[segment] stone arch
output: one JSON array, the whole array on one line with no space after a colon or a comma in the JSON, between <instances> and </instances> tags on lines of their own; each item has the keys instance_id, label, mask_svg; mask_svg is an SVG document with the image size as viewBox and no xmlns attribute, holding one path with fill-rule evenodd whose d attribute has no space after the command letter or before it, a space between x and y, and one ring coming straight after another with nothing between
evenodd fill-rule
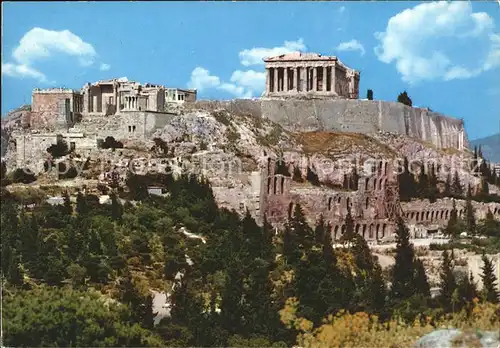
<instances>
[{"instance_id":1,"label":"stone arch","mask_svg":"<svg viewBox=\"0 0 500 348\"><path fill-rule=\"evenodd\" d=\"M374 230L374 226L375 225L371 224L369 226L369 239L373 239L374 235L373 237Z\"/></svg>"},{"instance_id":2,"label":"stone arch","mask_svg":"<svg viewBox=\"0 0 500 348\"><path fill-rule=\"evenodd\" d=\"M363 238L366 239L366 235L367 225L365 224L363 224L362 233Z\"/></svg>"},{"instance_id":3,"label":"stone arch","mask_svg":"<svg viewBox=\"0 0 500 348\"><path fill-rule=\"evenodd\" d=\"M365 178L365 189L366 191L369 190L369 178Z\"/></svg>"},{"instance_id":4,"label":"stone arch","mask_svg":"<svg viewBox=\"0 0 500 348\"><path fill-rule=\"evenodd\" d=\"M332 209L332 202L333 198L331 196L328 200L328 210L331 211Z\"/></svg>"},{"instance_id":5,"label":"stone arch","mask_svg":"<svg viewBox=\"0 0 500 348\"><path fill-rule=\"evenodd\" d=\"M429 216L430 212L428 210L425 215L425 220L429 220Z\"/></svg>"},{"instance_id":6,"label":"stone arch","mask_svg":"<svg viewBox=\"0 0 500 348\"><path fill-rule=\"evenodd\" d=\"M283 194L284 194L284 185L285 179L283 176L281 179L281 185L280 190L281 188L280 193Z\"/></svg>"},{"instance_id":7,"label":"stone arch","mask_svg":"<svg viewBox=\"0 0 500 348\"><path fill-rule=\"evenodd\" d=\"M382 229L382 237L383 239L386 235L386 231L387 225L385 224L383 224Z\"/></svg>"},{"instance_id":8,"label":"stone arch","mask_svg":"<svg viewBox=\"0 0 500 348\"><path fill-rule=\"evenodd\" d=\"M431 222L434 218L434 213L436 212L432 211L431 212L430 216Z\"/></svg>"},{"instance_id":9,"label":"stone arch","mask_svg":"<svg viewBox=\"0 0 500 348\"><path fill-rule=\"evenodd\" d=\"M335 225L334 230L334 240L337 240L338 237L337 237L339 229L339 226L337 225Z\"/></svg>"},{"instance_id":10,"label":"stone arch","mask_svg":"<svg viewBox=\"0 0 500 348\"><path fill-rule=\"evenodd\" d=\"M345 235L344 234L346 230L346 226L344 225L342 225L341 228L341 235Z\"/></svg>"},{"instance_id":11,"label":"stone arch","mask_svg":"<svg viewBox=\"0 0 500 348\"><path fill-rule=\"evenodd\" d=\"M378 174L381 175L382 173L382 161L379 161L378 164Z\"/></svg>"},{"instance_id":12,"label":"stone arch","mask_svg":"<svg viewBox=\"0 0 500 348\"><path fill-rule=\"evenodd\" d=\"M442 210L440 214L440 219L442 220L444 216L444 210Z\"/></svg>"},{"instance_id":13,"label":"stone arch","mask_svg":"<svg viewBox=\"0 0 500 348\"><path fill-rule=\"evenodd\" d=\"M449 216L449 212L447 209L445 212L445 219L448 220Z\"/></svg>"},{"instance_id":14,"label":"stone arch","mask_svg":"<svg viewBox=\"0 0 500 348\"><path fill-rule=\"evenodd\" d=\"M270 194L271 186L271 177L268 177L267 184L267 194Z\"/></svg>"},{"instance_id":15,"label":"stone arch","mask_svg":"<svg viewBox=\"0 0 500 348\"><path fill-rule=\"evenodd\" d=\"M277 192L276 193L277 189L277 181L278 179L275 175L274 180L274 184L273 191L275 195Z\"/></svg>"},{"instance_id":16,"label":"stone arch","mask_svg":"<svg viewBox=\"0 0 500 348\"><path fill-rule=\"evenodd\" d=\"M376 234L375 234L377 241L379 238L380 226L378 223L376 226Z\"/></svg>"},{"instance_id":17,"label":"stone arch","mask_svg":"<svg viewBox=\"0 0 500 348\"><path fill-rule=\"evenodd\" d=\"M420 212L416 212L416 222L419 222Z\"/></svg>"},{"instance_id":18,"label":"stone arch","mask_svg":"<svg viewBox=\"0 0 500 348\"><path fill-rule=\"evenodd\" d=\"M388 173L388 162L385 162L384 167L384 175L387 175Z\"/></svg>"},{"instance_id":19,"label":"stone arch","mask_svg":"<svg viewBox=\"0 0 500 348\"><path fill-rule=\"evenodd\" d=\"M411 219L413 220L415 216L415 212L411 212Z\"/></svg>"},{"instance_id":20,"label":"stone arch","mask_svg":"<svg viewBox=\"0 0 500 348\"><path fill-rule=\"evenodd\" d=\"M267 167L268 175L272 174L271 173L271 159L272 158L268 157L267 162Z\"/></svg>"},{"instance_id":21,"label":"stone arch","mask_svg":"<svg viewBox=\"0 0 500 348\"><path fill-rule=\"evenodd\" d=\"M356 234L360 234L360 230L361 226L360 224L356 224L356 226L355 230Z\"/></svg>"},{"instance_id":22,"label":"stone arch","mask_svg":"<svg viewBox=\"0 0 500 348\"><path fill-rule=\"evenodd\" d=\"M366 197L365 202L365 208L367 209L369 208L370 198L368 197Z\"/></svg>"}]
</instances>

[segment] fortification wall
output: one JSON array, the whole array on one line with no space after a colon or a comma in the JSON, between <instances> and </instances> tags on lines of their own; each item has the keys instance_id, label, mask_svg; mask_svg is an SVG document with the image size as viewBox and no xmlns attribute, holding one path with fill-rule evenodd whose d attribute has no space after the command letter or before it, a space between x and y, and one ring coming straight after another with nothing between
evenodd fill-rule
<instances>
[{"instance_id":1,"label":"fortification wall","mask_svg":"<svg viewBox=\"0 0 500 348\"><path fill-rule=\"evenodd\" d=\"M462 149L468 147L468 140L462 121L426 109L409 107L401 103L381 101L333 99L276 99L242 100L237 99L229 101L199 101L192 103L186 103L184 107L188 111L198 109L213 111L220 109L225 109L234 114L242 114L266 118L281 125L286 129L292 131L336 131L369 134L377 133L381 131L407 135L430 143L439 148L451 148Z\"/></svg>"},{"instance_id":2,"label":"fortification wall","mask_svg":"<svg viewBox=\"0 0 500 348\"><path fill-rule=\"evenodd\" d=\"M261 104L262 116L280 124L285 128L291 131L342 131L368 134L382 131L407 135L431 143L437 147L442 148L450 147L460 149L468 146L468 142L462 121L433 112L426 109L409 107L400 103L380 101L358 100L332 100L310 99L284 100L262 99Z\"/></svg>"}]
</instances>

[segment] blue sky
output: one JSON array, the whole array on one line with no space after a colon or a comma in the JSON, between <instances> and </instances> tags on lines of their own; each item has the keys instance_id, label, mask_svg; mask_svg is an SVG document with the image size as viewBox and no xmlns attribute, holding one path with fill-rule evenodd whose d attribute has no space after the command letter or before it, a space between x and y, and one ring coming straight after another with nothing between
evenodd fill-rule
<instances>
[{"instance_id":1,"label":"blue sky","mask_svg":"<svg viewBox=\"0 0 500 348\"><path fill-rule=\"evenodd\" d=\"M448 115L464 119L470 139L474 139L499 132L500 122L500 5L496 2L442 2L438 3L398 2L273 2L172 2L59 2L3 3L2 78L2 115L14 108L31 101L31 90L36 87L57 87L80 88L86 83L109 78L127 76L130 80L162 84L171 87L197 87L199 99L248 97L261 95L264 83L262 55L298 50L338 56L347 65L361 71L360 94L363 98L368 88L373 89L375 99L394 100L400 91L407 90L415 105L428 107Z\"/></svg>"}]
</instances>

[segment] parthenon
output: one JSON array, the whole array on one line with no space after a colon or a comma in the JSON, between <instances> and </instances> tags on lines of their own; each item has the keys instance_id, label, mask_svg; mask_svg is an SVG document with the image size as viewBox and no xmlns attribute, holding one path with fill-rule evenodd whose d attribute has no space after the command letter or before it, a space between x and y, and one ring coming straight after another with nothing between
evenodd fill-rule
<instances>
[{"instance_id":1,"label":"parthenon","mask_svg":"<svg viewBox=\"0 0 500 348\"><path fill-rule=\"evenodd\" d=\"M323 97L337 97L353 99L357 99L359 95L359 80L360 76L359 72L346 66L336 56L322 56L321 54L313 53L294 52L278 56L265 58L264 60L266 67L266 86L265 97L308 95Z\"/></svg>"}]
</instances>

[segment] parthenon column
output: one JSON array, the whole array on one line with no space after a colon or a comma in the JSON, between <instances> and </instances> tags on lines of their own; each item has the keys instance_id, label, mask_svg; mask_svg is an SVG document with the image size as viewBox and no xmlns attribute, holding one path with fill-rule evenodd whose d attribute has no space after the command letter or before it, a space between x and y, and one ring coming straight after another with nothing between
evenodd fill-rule
<instances>
[{"instance_id":1,"label":"parthenon column","mask_svg":"<svg viewBox=\"0 0 500 348\"><path fill-rule=\"evenodd\" d=\"M336 67L334 64L331 68L331 91L336 93Z\"/></svg>"},{"instance_id":2,"label":"parthenon column","mask_svg":"<svg viewBox=\"0 0 500 348\"><path fill-rule=\"evenodd\" d=\"M300 83L300 90L303 91L307 91L306 82L307 84L307 78L306 74L307 72L307 68L305 67L301 67L300 72L299 82L297 83Z\"/></svg>"},{"instance_id":3,"label":"parthenon column","mask_svg":"<svg viewBox=\"0 0 500 348\"><path fill-rule=\"evenodd\" d=\"M322 86L322 91L326 92L327 90L327 68L325 65L323 68Z\"/></svg>"},{"instance_id":4,"label":"parthenon column","mask_svg":"<svg viewBox=\"0 0 500 348\"><path fill-rule=\"evenodd\" d=\"M293 70L293 80L294 78L293 87L293 91L297 92L298 90L298 85L300 81L300 79L298 75L298 69L295 67Z\"/></svg>"},{"instance_id":5,"label":"parthenon column","mask_svg":"<svg viewBox=\"0 0 500 348\"><path fill-rule=\"evenodd\" d=\"M313 77L312 82L313 80L313 86L312 90L315 91L317 91L317 67L313 67L312 70L313 68Z\"/></svg>"},{"instance_id":6,"label":"parthenon column","mask_svg":"<svg viewBox=\"0 0 500 348\"><path fill-rule=\"evenodd\" d=\"M284 92L288 92L288 68L286 67L284 68L283 81L283 90Z\"/></svg>"},{"instance_id":7,"label":"parthenon column","mask_svg":"<svg viewBox=\"0 0 500 348\"><path fill-rule=\"evenodd\" d=\"M270 93L270 69L268 68L266 68L266 93Z\"/></svg>"},{"instance_id":8,"label":"parthenon column","mask_svg":"<svg viewBox=\"0 0 500 348\"><path fill-rule=\"evenodd\" d=\"M273 68L274 74L273 73L274 77L274 85L273 90L274 92L278 92L279 88L278 87L278 68Z\"/></svg>"}]
</instances>

